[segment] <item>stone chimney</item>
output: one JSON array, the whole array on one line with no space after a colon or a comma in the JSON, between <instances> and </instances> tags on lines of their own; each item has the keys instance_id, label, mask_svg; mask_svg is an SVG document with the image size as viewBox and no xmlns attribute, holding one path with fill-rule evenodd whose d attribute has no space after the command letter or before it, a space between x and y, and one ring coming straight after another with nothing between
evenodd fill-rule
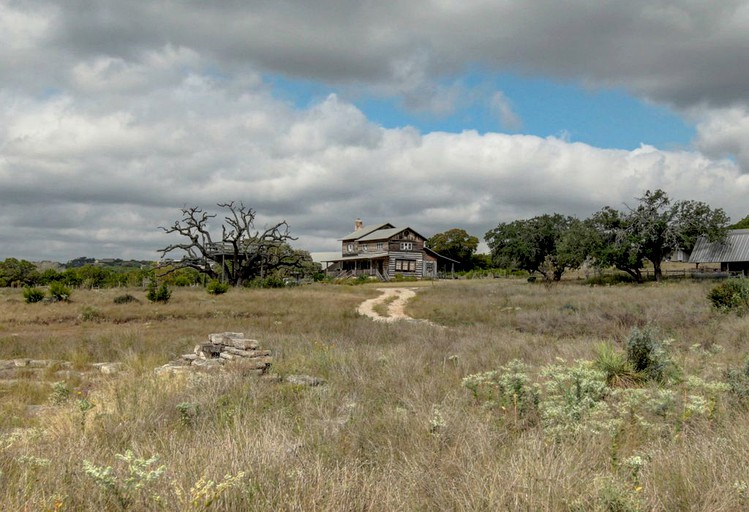
<instances>
[{"instance_id":1,"label":"stone chimney","mask_svg":"<svg viewBox=\"0 0 749 512\"><path fill-rule=\"evenodd\" d=\"M360 218L356 218L355 221L354 226L355 224L355 231L357 231L361 230L363 226L363 222Z\"/></svg>"}]
</instances>

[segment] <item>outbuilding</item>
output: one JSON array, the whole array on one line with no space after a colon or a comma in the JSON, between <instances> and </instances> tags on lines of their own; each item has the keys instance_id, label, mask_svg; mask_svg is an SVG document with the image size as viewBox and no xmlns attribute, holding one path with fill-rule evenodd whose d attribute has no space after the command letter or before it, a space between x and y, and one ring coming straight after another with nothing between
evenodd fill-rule
<instances>
[{"instance_id":1,"label":"outbuilding","mask_svg":"<svg viewBox=\"0 0 749 512\"><path fill-rule=\"evenodd\" d=\"M697 241L689 259L689 263L694 263L698 265L702 263L720 263L722 272L737 273L741 273L745 276L749 275L749 229L737 229L729 231L726 239L722 242L711 242L705 237L701 237Z\"/></svg>"}]
</instances>

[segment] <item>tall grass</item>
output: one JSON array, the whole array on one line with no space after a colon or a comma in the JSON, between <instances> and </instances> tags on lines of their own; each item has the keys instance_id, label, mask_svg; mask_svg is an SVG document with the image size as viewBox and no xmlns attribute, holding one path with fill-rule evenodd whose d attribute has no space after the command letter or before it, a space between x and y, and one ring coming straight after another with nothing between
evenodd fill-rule
<instances>
[{"instance_id":1,"label":"tall grass","mask_svg":"<svg viewBox=\"0 0 749 512\"><path fill-rule=\"evenodd\" d=\"M113 303L122 290L76 291L68 303L26 304L19 290L0 290L0 359L25 358L71 360L81 372L67 381L71 396L55 405L51 399L55 375L30 375L0 386L0 406L7 419L0 421L0 502L6 510L108 510L155 508L154 494L166 510L187 510L180 494L207 480L218 486L226 474L242 478L214 498L215 510L739 510L747 505L749 434L743 427L749 418L744 400L718 387L713 396L705 387L721 380L727 368L741 367L749 349L749 319L714 312L705 298L710 285L690 282L595 288L564 282L550 290L522 279L423 283L406 312L442 325L373 322L355 313L358 303L377 294L376 285L359 287L320 285L291 289L241 290L213 297L201 290L175 289L168 304ZM580 429L575 435L550 436L542 411L538 420L518 422L500 408L512 407L512 399L488 408L461 383L466 376L501 369L517 358L524 362L528 386L548 382L544 368L577 368L575 360L594 360L606 342L608 362L616 362L634 328L651 326L670 339L669 351L684 378L663 383L635 381L604 396L601 403L620 421L613 430ZM214 376L153 376L152 368L190 349L210 332L243 331L274 353L273 371L282 376L303 373L325 378L326 385L308 388L276 380L249 378L236 371ZM129 451L143 461L157 454L165 473L123 500L86 472L83 460L121 476L128 472L121 456ZM114 377L86 371L88 362L124 361L126 370ZM689 413L689 396L715 398L710 414ZM663 390L675 394L669 410L655 408ZM142 290L127 290L143 300ZM538 388L543 401L548 386ZM98 314L81 315L85 308Z\"/></svg>"}]
</instances>

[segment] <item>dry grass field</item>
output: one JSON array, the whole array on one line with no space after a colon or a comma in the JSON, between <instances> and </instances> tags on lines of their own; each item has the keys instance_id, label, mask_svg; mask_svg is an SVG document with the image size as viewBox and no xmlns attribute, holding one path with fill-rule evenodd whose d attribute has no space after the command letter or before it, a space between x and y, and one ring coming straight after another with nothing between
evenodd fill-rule
<instances>
[{"instance_id":1,"label":"dry grass field","mask_svg":"<svg viewBox=\"0 0 749 512\"><path fill-rule=\"evenodd\" d=\"M0 382L0 509L5 510L490 510L663 510L731 511L749 509L749 381L740 371L749 352L749 318L713 311L705 297L713 283L685 281L591 288L573 280L548 288L519 279L482 280L406 283L419 291L405 310L410 316L435 322L374 322L355 313L359 303L378 294L376 285L352 286L317 285L281 290L234 290L216 298L199 289L174 289L169 304L148 304L142 290L75 290L69 303L25 304L19 290L0 290L0 359L53 359L73 364L23 372ZM222 330L244 332L274 354L273 372L279 375L305 374L325 379L325 385L309 387L240 374L156 376L152 370ZM601 362L603 347L621 354L634 328L656 330L671 363L662 381L603 380L591 362ZM110 376L89 370L91 362L123 362L122 371ZM116 305L114 298L128 292L142 302Z\"/></svg>"}]
</instances>

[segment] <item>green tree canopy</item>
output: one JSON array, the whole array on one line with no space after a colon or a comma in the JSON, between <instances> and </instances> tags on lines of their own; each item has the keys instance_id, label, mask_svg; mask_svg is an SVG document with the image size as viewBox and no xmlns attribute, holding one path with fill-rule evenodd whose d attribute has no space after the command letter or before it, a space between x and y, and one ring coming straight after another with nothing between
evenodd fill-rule
<instances>
[{"instance_id":1,"label":"green tree canopy","mask_svg":"<svg viewBox=\"0 0 749 512\"><path fill-rule=\"evenodd\" d=\"M465 230L458 228L454 228L434 235L428 241L428 247L435 252L459 262L456 270L470 270L474 265L473 258L474 254L477 249L479 241L477 237L468 234Z\"/></svg>"},{"instance_id":2,"label":"green tree canopy","mask_svg":"<svg viewBox=\"0 0 749 512\"><path fill-rule=\"evenodd\" d=\"M8 258L0 263L0 286L17 286L34 285L40 277L35 264L28 261L24 260L19 260L15 258Z\"/></svg>"},{"instance_id":3,"label":"green tree canopy","mask_svg":"<svg viewBox=\"0 0 749 512\"><path fill-rule=\"evenodd\" d=\"M598 266L613 266L627 272L641 282L641 271L645 258L652 263L656 280L660 280L662 276L661 262L671 253L678 250L691 252L699 236L705 236L711 241L723 240L727 233L728 218L722 209L713 209L704 203L696 201L679 201L672 203L665 192L660 190L646 191L643 197L638 198L638 205L622 213L607 206L590 218L587 224L596 232L585 239L592 257Z\"/></svg>"},{"instance_id":4,"label":"green tree canopy","mask_svg":"<svg viewBox=\"0 0 749 512\"><path fill-rule=\"evenodd\" d=\"M748 215L738 222L730 226L729 225L729 229L749 229L749 215Z\"/></svg>"},{"instance_id":5,"label":"green tree canopy","mask_svg":"<svg viewBox=\"0 0 749 512\"><path fill-rule=\"evenodd\" d=\"M578 229L578 221L572 217L559 214L546 214L528 219L499 224L496 228L486 233L485 238L490 248L494 265L503 268L516 268L533 273L538 272L548 279L559 280L566 270L579 267L585 259L583 254L575 250L570 250L575 247L568 239L570 229Z\"/></svg>"}]
</instances>

